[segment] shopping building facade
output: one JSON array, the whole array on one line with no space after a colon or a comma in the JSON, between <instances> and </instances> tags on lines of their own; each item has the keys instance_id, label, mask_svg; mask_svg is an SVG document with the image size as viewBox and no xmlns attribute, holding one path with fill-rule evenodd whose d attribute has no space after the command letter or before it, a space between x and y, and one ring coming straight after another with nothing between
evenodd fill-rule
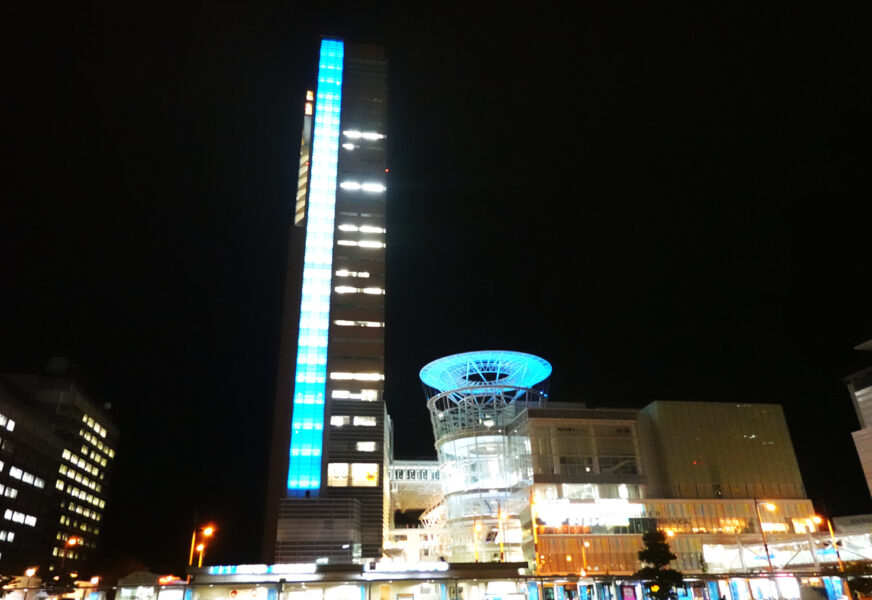
<instances>
[{"instance_id":1,"label":"shopping building facade","mask_svg":"<svg viewBox=\"0 0 872 600\"><path fill-rule=\"evenodd\" d=\"M388 421L383 397L384 381L385 209L386 178L385 145L387 76L385 55L380 47L351 44L338 39L323 39L319 49L316 86L305 95L297 193L293 207L284 316L280 354L263 554L269 560L288 562L315 560L350 561L381 557L389 518L388 482L386 474Z\"/></svg>"},{"instance_id":2,"label":"shopping building facade","mask_svg":"<svg viewBox=\"0 0 872 600\"><path fill-rule=\"evenodd\" d=\"M405 527L391 529L389 550L412 561L441 556L451 562L527 561L537 575L629 575L637 570L642 533L652 529L664 530L677 557L676 567L688 573L739 572L788 564L815 564L831 558L832 549L804 489L782 409L777 405L689 402L654 402L641 409L588 409L583 404L551 402L546 389L551 366L538 357L516 352L486 352L458 354L431 362L421 370L435 441L442 497L435 501L416 489L416 481L392 482L393 505L422 510L419 529Z\"/></svg>"}]
</instances>

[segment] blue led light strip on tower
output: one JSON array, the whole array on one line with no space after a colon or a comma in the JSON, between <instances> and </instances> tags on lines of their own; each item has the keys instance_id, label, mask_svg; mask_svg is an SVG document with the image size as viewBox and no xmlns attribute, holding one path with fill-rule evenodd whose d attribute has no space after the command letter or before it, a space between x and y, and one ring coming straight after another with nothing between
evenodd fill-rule
<instances>
[{"instance_id":1,"label":"blue led light strip on tower","mask_svg":"<svg viewBox=\"0 0 872 600\"><path fill-rule=\"evenodd\" d=\"M311 160L311 176L306 231L300 320L293 402L287 488L291 494L301 494L306 491L316 494L320 487L327 371L326 373L336 191L344 49L344 43L336 40L321 40Z\"/></svg>"}]
</instances>

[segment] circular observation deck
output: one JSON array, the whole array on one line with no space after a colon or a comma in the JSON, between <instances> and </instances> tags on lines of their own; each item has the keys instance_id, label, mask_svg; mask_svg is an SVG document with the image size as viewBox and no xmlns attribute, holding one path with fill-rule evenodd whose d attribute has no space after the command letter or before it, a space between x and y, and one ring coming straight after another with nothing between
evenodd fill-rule
<instances>
[{"instance_id":1,"label":"circular observation deck","mask_svg":"<svg viewBox=\"0 0 872 600\"><path fill-rule=\"evenodd\" d=\"M538 356L512 351L476 351L453 355L432 361L421 370L420 377L425 389L435 439L438 447L449 437L498 433L526 407L541 406L547 397L545 390L552 368L548 362Z\"/></svg>"},{"instance_id":2,"label":"circular observation deck","mask_svg":"<svg viewBox=\"0 0 872 600\"><path fill-rule=\"evenodd\" d=\"M515 351L475 351L452 355L435 360L424 366L420 372L420 380L434 392L428 394L428 398L441 393L475 387L504 387L531 388L544 381L550 376L552 369L550 363L540 357Z\"/></svg>"}]
</instances>

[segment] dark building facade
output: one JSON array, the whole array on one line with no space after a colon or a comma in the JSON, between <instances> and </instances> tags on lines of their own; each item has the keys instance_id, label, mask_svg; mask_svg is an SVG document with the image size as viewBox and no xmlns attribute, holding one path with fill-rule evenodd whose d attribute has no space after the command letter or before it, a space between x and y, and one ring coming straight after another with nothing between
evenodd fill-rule
<instances>
[{"instance_id":1,"label":"dark building facade","mask_svg":"<svg viewBox=\"0 0 872 600\"><path fill-rule=\"evenodd\" d=\"M36 565L50 570L84 570L97 546L107 502L118 437L117 429L83 386L78 377L63 359L53 359L43 374L0 374L0 520L0 572L15 573Z\"/></svg>"},{"instance_id":2,"label":"dark building facade","mask_svg":"<svg viewBox=\"0 0 872 600\"><path fill-rule=\"evenodd\" d=\"M386 473L387 423L383 394L384 382L385 208L386 185L385 144L387 80L386 61L382 48L324 38L320 48L316 89L306 95L298 184L291 235L264 538L264 560L279 562L294 562L321 559L337 562L380 557L388 514Z\"/></svg>"}]
</instances>

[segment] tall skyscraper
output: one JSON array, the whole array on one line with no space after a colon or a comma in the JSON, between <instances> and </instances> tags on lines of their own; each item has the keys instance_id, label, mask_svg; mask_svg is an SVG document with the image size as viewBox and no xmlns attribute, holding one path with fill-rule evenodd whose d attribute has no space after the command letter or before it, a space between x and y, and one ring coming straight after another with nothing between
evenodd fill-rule
<instances>
[{"instance_id":1,"label":"tall skyscraper","mask_svg":"<svg viewBox=\"0 0 872 600\"><path fill-rule=\"evenodd\" d=\"M280 355L263 558L279 562L325 559L336 562L381 557L388 508L385 469L387 450L385 405L382 397L384 378L385 191L386 60L382 48L323 38L320 47L316 89L306 94L298 187L290 243L285 309Z\"/></svg>"}]
</instances>

